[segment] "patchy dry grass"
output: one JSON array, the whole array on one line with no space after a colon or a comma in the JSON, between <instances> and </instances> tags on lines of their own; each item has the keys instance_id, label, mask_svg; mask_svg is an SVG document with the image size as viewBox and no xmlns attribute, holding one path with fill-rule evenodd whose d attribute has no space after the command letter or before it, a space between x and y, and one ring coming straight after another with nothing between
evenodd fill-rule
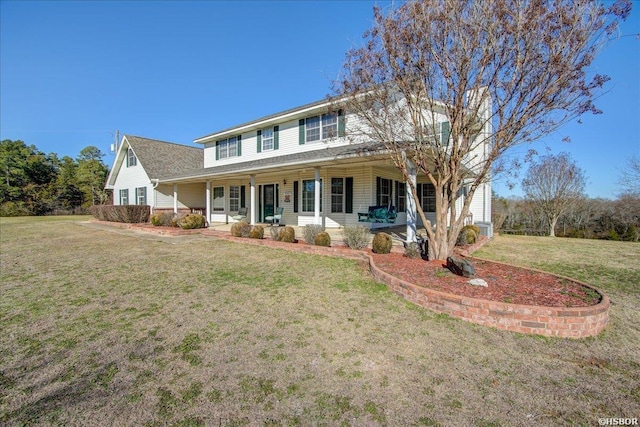
<instances>
[{"instance_id":1,"label":"patchy dry grass","mask_svg":"<svg viewBox=\"0 0 640 427\"><path fill-rule=\"evenodd\" d=\"M536 267L576 277L607 291L612 298L612 324L598 337L576 341L527 336L477 326L417 308L372 281L361 266L351 261L220 241L198 236L162 237L80 223L74 218L1 218L0 223L0 424L17 425L228 425L464 425L487 426L596 425L599 417L637 417L640 412L640 381L639 246L622 243L510 237L500 237L482 250L481 256L520 264L534 259Z\"/></svg>"}]
</instances>

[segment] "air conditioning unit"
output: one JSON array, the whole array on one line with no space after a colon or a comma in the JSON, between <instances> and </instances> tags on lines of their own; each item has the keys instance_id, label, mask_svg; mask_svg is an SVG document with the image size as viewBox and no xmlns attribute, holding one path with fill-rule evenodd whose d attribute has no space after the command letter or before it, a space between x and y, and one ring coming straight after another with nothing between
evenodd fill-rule
<instances>
[{"instance_id":1,"label":"air conditioning unit","mask_svg":"<svg viewBox=\"0 0 640 427\"><path fill-rule=\"evenodd\" d=\"M481 236L486 236L491 239L493 236L493 226L492 222L476 222L475 225L479 227Z\"/></svg>"}]
</instances>

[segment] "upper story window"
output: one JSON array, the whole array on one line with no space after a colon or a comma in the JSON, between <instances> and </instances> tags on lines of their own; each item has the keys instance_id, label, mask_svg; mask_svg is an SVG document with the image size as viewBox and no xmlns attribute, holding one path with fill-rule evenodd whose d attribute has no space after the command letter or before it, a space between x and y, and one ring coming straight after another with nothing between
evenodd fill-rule
<instances>
[{"instance_id":1,"label":"upper story window","mask_svg":"<svg viewBox=\"0 0 640 427\"><path fill-rule=\"evenodd\" d=\"M259 153L263 151L278 150L279 146L279 126L275 126L273 127L266 128L257 131L257 152Z\"/></svg>"},{"instance_id":2,"label":"upper story window","mask_svg":"<svg viewBox=\"0 0 640 427\"><path fill-rule=\"evenodd\" d=\"M338 134L338 118L336 114L326 114L322 116L322 139L331 138L335 138Z\"/></svg>"},{"instance_id":3,"label":"upper story window","mask_svg":"<svg viewBox=\"0 0 640 427\"><path fill-rule=\"evenodd\" d=\"M128 148L127 155L127 167L134 166L138 165L137 164L137 159L132 149L130 148Z\"/></svg>"},{"instance_id":4,"label":"upper story window","mask_svg":"<svg viewBox=\"0 0 640 427\"><path fill-rule=\"evenodd\" d=\"M445 121L443 122L438 122L433 126L429 126L426 130L428 137L433 139L438 142L444 147L447 147L449 142L450 136L450 122ZM435 134L432 133L435 132Z\"/></svg>"},{"instance_id":5,"label":"upper story window","mask_svg":"<svg viewBox=\"0 0 640 427\"><path fill-rule=\"evenodd\" d=\"M274 144L274 133L272 128L269 128L262 130L262 149L263 151L272 150L274 147L273 142Z\"/></svg>"},{"instance_id":6,"label":"upper story window","mask_svg":"<svg viewBox=\"0 0 640 427\"><path fill-rule=\"evenodd\" d=\"M302 144L333 138L340 136L344 136L344 115L342 111L337 114L333 113L314 116L299 120L299 143Z\"/></svg>"},{"instance_id":7,"label":"upper story window","mask_svg":"<svg viewBox=\"0 0 640 427\"><path fill-rule=\"evenodd\" d=\"M232 137L222 140L216 141L216 160L229 158L233 157L237 157L241 155L241 135L236 137Z\"/></svg>"}]
</instances>

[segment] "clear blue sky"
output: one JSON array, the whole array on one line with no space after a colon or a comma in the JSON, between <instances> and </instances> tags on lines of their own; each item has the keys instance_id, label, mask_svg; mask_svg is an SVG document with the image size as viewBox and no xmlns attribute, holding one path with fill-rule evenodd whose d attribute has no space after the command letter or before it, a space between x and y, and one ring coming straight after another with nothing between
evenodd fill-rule
<instances>
[{"instance_id":1,"label":"clear blue sky","mask_svg":"<svg viewBox=\"0 0 640 427\"><path fill-rule=\"evenodd\" d=\"M82 148L92 144L108 155L103 159L109 165L114 157L108 152L117 130L124 133L192 145L192 140L217 130L324 98L330 91L330 83L337 75L347 49L360 43L363 32L372 25L372 1L84 1L0 1L0 139L21 139L47 153L76 157ZM612 77L606 92L595 104L605 111L603 115L582 117L583 124L571 123L533 146L541 153L568 151L589 177L588 194L592 197L614 198L618 191L616 183L619 168L632 155L640 156L640 39L625 36L606 47L592 70ZM640 4L635 4L630 17L621 27L621 34L640 33ZM517 188L510 192L505 182L498 179L493 188L501 195L518 194ZM565 135L571 137L572 143L560 142Z\"/></svg>"}]
</instances>

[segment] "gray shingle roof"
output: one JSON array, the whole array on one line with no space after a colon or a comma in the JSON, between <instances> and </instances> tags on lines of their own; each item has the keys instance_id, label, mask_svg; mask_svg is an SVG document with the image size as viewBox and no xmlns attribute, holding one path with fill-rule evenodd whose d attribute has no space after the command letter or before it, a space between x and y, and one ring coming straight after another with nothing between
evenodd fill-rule
<instances>
[{"instance_id":1,"label":"gray shingle roof","mask_svg":"<svg viewBox=\"0 0 640 427\"><path fill-rule=\"evenodd\" d=\"M204 152L203 148L197 147L191 147L183 145L129 135L124 136L129 143L140 163L144 168L147 174L150 179L157 179L163 176L172 175L180 175L198 169L202 170L204 163Z\"/></svg>"}]
</instances>

